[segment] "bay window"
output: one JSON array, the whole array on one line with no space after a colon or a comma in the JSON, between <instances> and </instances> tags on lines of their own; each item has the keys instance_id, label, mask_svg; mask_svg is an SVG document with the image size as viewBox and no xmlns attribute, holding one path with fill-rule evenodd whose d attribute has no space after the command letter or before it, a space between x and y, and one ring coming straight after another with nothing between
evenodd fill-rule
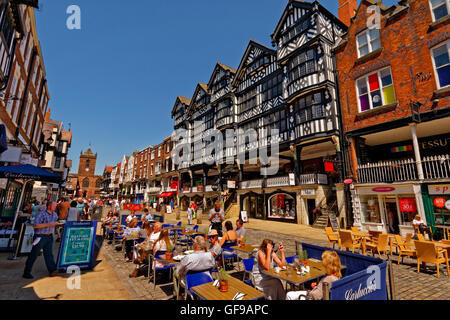
<instances>
[{"instance_id":1,"label":"bay window","mask_svg":"<svg viewBox=\"0 0 450 320\"><path fill-rule=\"evenodd\" d=\"M438 88L442 88L450 85L450 42L440 45L432 50L432 54L435 72L436 74Z\"/></svg>"},{"instance_id":2,"label":"bay window","mask_svg":"<svg viewBox=\"0 0 450 320\"><path fill-rule=\"evenodd\" d=\"M381 46L380 38L379 29L369 29L362 33L357 36L358 57L361 57L367 54L380 48Z\"/></svg>"},{"instance_id":3,"label":"bay window","mask_svg":"<svg viewBox=\"0 0 450 320\"><path fill-rule=\"evenodd\" d=\"M356 81L358 97L359 111L360 112L366 111L378 107L396 102L396 99L390 67L389 67L359 79Z\"/></svg>"}]
</instances>

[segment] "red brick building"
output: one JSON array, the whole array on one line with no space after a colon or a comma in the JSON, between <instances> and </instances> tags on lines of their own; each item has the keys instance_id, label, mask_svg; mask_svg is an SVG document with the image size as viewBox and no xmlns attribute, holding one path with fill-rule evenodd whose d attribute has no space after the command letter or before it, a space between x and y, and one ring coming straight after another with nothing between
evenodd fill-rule
<instances>
[{"instance_id":1,"label":"red brick building","mask_svg":"<svg viewBox=\"0 0 450 320\"><path fill-rule=\"evenodd\" d=\"M76 175L71 175L72 190L77 190L77 185L80 189L80 196L84 196L89 199L92 198L99 198L101 189L102 176L96 176L95 173L96 166L97 154L93 154L92 150L89 147L85 153L81 152L80 156L78 174Z\"/></svg>"},{"instance_id":2,"label":"red brick building","mask_svg":"<svg viewBox=\"0 0 450 320\"><path fill-rule=\"evenodd\" d=\"M350 0L346 7L340 2L339 18L349 26L348 31L335 48L336 63L338 72L340 103L347 148L348 177L353 179L351 186L354 224L365 229L377 229L389 232L405 234L412 231L412 220L417 213L431 225L450 224L450 208L435 208L432 200L439 196L449 201L450 193L445 195L445 186L450 187L450 43L450 9L448 1L404 0L389 8L370 0L362 0L352 20L347 6L356 7L356 0ZM377 10L381 15L377 26Z\"/></svg>"}]
</instances>

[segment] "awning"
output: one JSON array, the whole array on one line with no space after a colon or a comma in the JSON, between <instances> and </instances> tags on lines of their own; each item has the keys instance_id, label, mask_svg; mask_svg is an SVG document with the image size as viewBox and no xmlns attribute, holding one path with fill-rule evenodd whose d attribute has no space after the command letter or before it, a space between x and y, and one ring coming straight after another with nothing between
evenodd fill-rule
<instances>
[{"instance_id":1,"label":"awning","mask_svg":"<svg viewBox=\"0 0 450 320\"><path fill-rule=\"evenodd\" d=\"M8 166L0 167L0 178L2 178L32 180L48 182L59 183L63 181L60 176L48 171L32 165L14 165L12 166Z\"/></svg>"},{"instance_id":2,"label":"awning","mask_svg":"<svg viewBox=\"0 0 450 320\"><path fill-rule=\"evenodd\" d=\"M175 192L167 192L163 193L157 196L160 197L170 197L175 195Z\"/></svg>"}]
</instances>

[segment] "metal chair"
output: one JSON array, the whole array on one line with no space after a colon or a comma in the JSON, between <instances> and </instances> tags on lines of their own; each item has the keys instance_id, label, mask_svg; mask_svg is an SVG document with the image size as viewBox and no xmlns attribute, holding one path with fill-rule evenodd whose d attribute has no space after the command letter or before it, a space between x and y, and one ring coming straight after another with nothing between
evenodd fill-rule
<instances>
[{"instance_id":1,"label":"metal chair","mask_svg":"<svg viewBox=\"0 0 450 320\"><path fill-rule=\"evenodd\" d=\"M149 263L149 283L150 281L150 270L153 270L153 276L154 290L156 287L156 273L157 271L161 271L169 269L170 273L169 277L173 276L172 275L172 268L176 265L172 264L168 264L163 267L156 267L156 265L153 269L153 263L155 260L166 261L163 259L159 258L159 256L164 254L167 252L165 251L159 251L154 255L149 255L149 260L151 260Z\"/></svg>"},{"instance_id":2,"label":"metal chair","mask_svg":"<svg viewBox=\"0 0 450 320\"><path fill-rule=\"evenodd\" d=\"M252 258L244 259L242 260L244 267L245 272L244 275L243 282L250 286L254 287L252 279L252 275L253 267L255 263L255 259L254 257ZM247 274L249 277L248 281L247 278Z\"/></svg>"}]
</instances>

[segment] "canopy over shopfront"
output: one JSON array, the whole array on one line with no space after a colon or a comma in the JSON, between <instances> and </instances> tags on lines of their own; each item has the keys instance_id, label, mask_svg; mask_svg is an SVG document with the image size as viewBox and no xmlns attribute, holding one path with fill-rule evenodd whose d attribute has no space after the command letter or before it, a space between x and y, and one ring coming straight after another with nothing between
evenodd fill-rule
<instances>
[{"instance_id":1,"label":"canopy over shopfront","mask_svg":"<svg viewBox=\"0 0 450 320\"><path fill-rule=\"evenodd\" d=\"M15 179L20 179L24 180L20 198L16 211L13 224L11 231L10 237L8 243L8 247L9 249L14 232L20 208L21 207L27 183L34 181L41 181L45 182L58 183L62 182L61 178L60 176L43 169L37 167L32 165L17 165L15 166L8 166L0 167L0 178Z\"/></svg>"},{"instance_id":2,"label":"canopy over shopfront","mask_svg":"<svg viewBox=\"0 0 450 320\"><path fill-rule=\"evenodd\" d=\"M165 192L163 193L162 193L158 196L159 198L166 197L171 197L176 195L176 193L174 192Z\"/></svg>"}]
</instances>

